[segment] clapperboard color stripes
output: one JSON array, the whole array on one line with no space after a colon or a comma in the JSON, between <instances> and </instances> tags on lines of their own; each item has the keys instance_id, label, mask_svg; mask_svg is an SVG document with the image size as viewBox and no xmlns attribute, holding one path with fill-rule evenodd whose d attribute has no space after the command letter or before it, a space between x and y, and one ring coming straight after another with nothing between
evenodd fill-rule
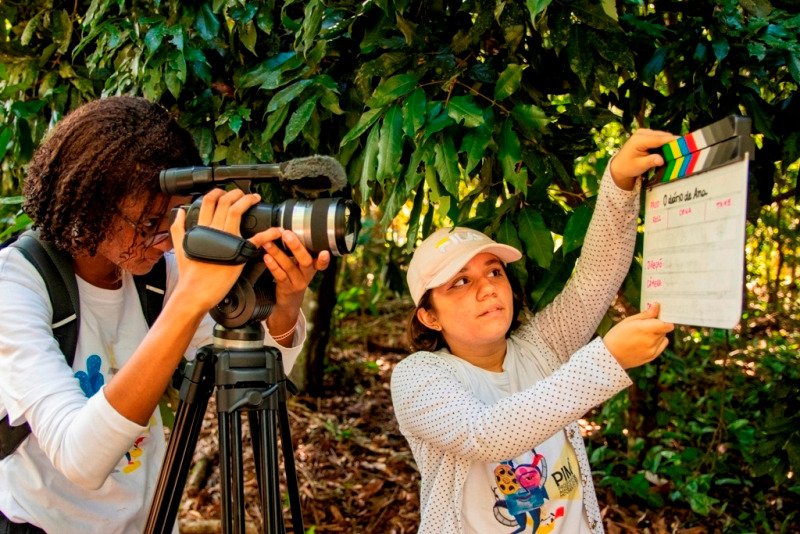
<instances>
[{"instance_id":1,"label":"clapperboard color stripes","mask_svg":"<svg viewBox=\"0 0 800 534\"><path fill-rule=\"evenodd\" d=\"M651 184L670 181L713 169L740 159L747 154L753 160L754 146L750 133L752 121L746 117L733 115L690 133L661 147L660 151L665 160L665 165L656 170L651 180Z\"/></svg>"}]
</instances>

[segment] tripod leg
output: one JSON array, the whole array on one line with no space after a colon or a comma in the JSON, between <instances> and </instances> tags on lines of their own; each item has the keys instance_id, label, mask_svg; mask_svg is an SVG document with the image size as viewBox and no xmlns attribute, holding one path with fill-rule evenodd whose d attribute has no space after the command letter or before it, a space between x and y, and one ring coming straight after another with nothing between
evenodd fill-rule
<instances>
[{"instance_id":1,"label":"tripod leg","mask_svg":"<svg viewBox=\"0 0 800 534\"><path fill-rule=\"evenodd\" d=\"M281 433L281 441L288 496L290 505L291 514L293 529L295 533L301 534L305 532L303 522L298 484L297 479L291 435L291 431L285 399L285 394L282 394L278 406L278 417Z\"/></svg>"},{"instance_id":2,"label":"tripod leg","mask_svg":"<svg viewBox=\"0 0 800 534\"><path fill-rule=\"evenodd\" d=\"M269 411L260 410L251 413L251 434L253 441L253 450L257 471L257 477L260 494L263 519L263 532L271 534L280 534L286 532L283 524L280 491L280 480L278 474L278 461L274 414Z\"/></svg>"},{"instance_id":3,"label":"tripod leg","mask_svg":"<svg viewBox=\"0 0 800 534\"><path fill-rule=\"evenodd\" d=\"M245 530L244 496L241 419L239 412L230 413L219 411L218 416L218 421L220 432L219 441L222 511L222 521L224 532L232 534L244 534Z\"/></svg>"},{"instance_id":4,"label":"tripod leg","mask_svg":"<svg viewBox=\"0 0 800 534\"><path fill-rule=\"evenodd\" d=\"M212 354L201 349L197 354L196 359L187 370L187 375L181 388L181 400L177 408L175 422L168 444L164 461L155 490L144 532L148 534L172 533L193 454L213 386L213 366L208 363Z\"/></svg>"}]
</instances>

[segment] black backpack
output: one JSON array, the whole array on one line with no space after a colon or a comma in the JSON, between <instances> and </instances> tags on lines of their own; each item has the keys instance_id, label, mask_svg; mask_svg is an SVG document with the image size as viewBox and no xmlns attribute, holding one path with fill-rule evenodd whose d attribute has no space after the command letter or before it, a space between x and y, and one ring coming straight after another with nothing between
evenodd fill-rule
<instances>
[{"instance_id":1,"label":"black backpack","mask_svg":"<svg viewBox=\"0 0 800 534\"><path fill-rule=\"evenodd\" d=\"M77 343L80 320L80 311L77 286L70 256L49 243L40 239L37 230L27 230L19 235L11 238L3 243L0 248L11 246L18 249L23 255L37 270L44 280L53 309L52 329L68 365L72 366ZM148 325L152 325L162 308L166 283L166 263L163 256L148 274L134 277L135 283L143 311ZM27 436L32 431L27 423L17 426L11 426L9 418L5 417L0 422L0 460L11 454Z\"/></svg>"}]
</instances>

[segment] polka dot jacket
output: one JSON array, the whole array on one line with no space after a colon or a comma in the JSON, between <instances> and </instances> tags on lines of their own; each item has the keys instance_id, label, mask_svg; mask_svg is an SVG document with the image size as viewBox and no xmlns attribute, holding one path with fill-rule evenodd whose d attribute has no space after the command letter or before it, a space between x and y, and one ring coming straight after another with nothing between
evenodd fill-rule
<instances>
[{"instance_id":1,"label":"polka dot jacket","mask_svg":"<svg viewBox=\"0 0 800 534\"><path fill-rule=\"evenodd\" d=\"M613 300L630 266L636 234L640 186L629 192L616 187L607 167L603 177L593 217L586 235L580 259L567 286L553 302L535 315L529 314L508 341L519 361L513 366L516 381L524 388L489 406L475 397L459 369L459 365L470 365L442 351L435 353L422 351L412 354L397 365L391 377L392 400L400 429L408 441L421 475L421 520L419 533L464 533L461 515L464 485L471 464L497 462L535 447L563 428L578 458L583 494L583 507L593 534L603 533L603 528L587 455L576 421L592 408L632 384L627 375L608 351L600 338L590 340Z\"/></svg>"}]
</instances>

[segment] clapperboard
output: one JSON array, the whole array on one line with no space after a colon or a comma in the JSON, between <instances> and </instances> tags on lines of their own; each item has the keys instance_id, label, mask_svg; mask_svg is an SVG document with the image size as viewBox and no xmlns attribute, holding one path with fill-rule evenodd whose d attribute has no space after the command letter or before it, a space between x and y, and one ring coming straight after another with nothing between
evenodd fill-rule
<instances>
[{"instance_id":1,"label":"clapperboard","mask_svg":"<svg viewBox=\"0 0 800 534\"><path fill-rule=\"evenodd\" d=\"M645 309L656 302L661 304L661 319L678 324L731 329L741 319L743 295L745 224L749 162L754 156L754 145L751 135L751 119L740 116L730 116L708 126L685 135L660 148L666 163L657 169L646 183L642 269L641 308Z\"/></svg>"}]
</instances>

